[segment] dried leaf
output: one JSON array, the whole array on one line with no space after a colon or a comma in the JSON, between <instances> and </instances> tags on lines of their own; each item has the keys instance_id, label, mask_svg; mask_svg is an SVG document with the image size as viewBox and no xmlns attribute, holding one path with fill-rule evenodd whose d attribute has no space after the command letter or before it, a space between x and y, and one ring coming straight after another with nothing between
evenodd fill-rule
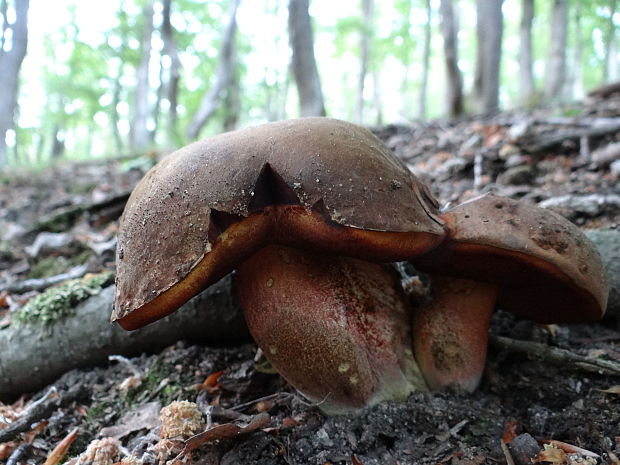
<instances>
[{"instance_id":1,"label":"dried leaf","mask_svg":"<svg viewBox=\"0 0 620 465\"><path fill-rule=\"evenodd\" d=\"M609 389L599 390L601 392L613 394L620 395L620 385L615 385L608 388Z\"/></svg>"},{"instance_id":2,"label":"dried leaf","mask_svg":"<svg viewBox=\"0 0 620 465\"><path fill-rule=\"evenodd\" d=\"M211 374L204 380L202 384L195 386L199 390L203 390L211 394L220 389L220 386L218 380L224 373L226 371L222 370L222 371L215 372Z\"/></svg>"},{"instance_id":3,"label":"dried leaf","mask_svg":"<svg viewBox=\"0 0 620 465\"><path fill-rule=\"evenodd\" d=\"M100 435L119 439L133 432L143 429L154 429L159 423L159 414L161 407L160 402L151 402L142 405L137 408L126 413L115 426L108 427L104 428L100 431Z\"/></svg>"},{"instance_id":4,"label":"dried leaf","mask_svg":"<svg viewBox=\"0 0 620 465\"><path fill-rule=\"evenodd\" d=\"M568 454L579 454L588 457L594 457L598 459L599 455L595 453L590 451L561 441L555 440L544 440L543 443L562 450L563 451Z\"/></svg>"},{"instance_id":5,"label":"dried leaf","mask_svg":"<svg viewBox=\"0 0 620 465\"><path fill-rule=\"evenodd\" d=\"M77 437L79 429L75 428L61 441L55 447L48 456L43 465L54 465L58 463L65 455L67 451L73 442Z\"/></svg>"},{"instance_id":6,"label":"dried leaf","mask_svg":"<svg viewBox=\"0 0 620 465\"><path fill-rule=\"evenodd\" d=\"M215 426L203 432L193 436L185 441L185 446L182 452L171 462L173 465L182 463L183 457L204 444L211 441L228 438L232 438L238 435L248 433L264 427L270 422L270 415L266 413L261 413L252 417L249 423L245 425L240 425L236 423L228 423Z\"/></svg>"},{"instance_id":7,"label":"dried leaf","mask_svg":"<svg viewBox=\"0 0 620 465\"><path fill-rule=\"evenodd\" d=\"M562 450L549 444L545 444L543 450L534 460L535 463L543 462L558 463L566 463L568 460L566 453Z\"/></svg>"},{"instance_id":8,"label":"dried leaf","mask_svg":"<svg viewBox=\"0 0 620 465\"><path fill-rule=\"evenodd\" d=\"M505 423L502 438L503 443L507 444L511 442L517 435L518 424L515 420L510 420Z\"/></svg>"}]
</instances>

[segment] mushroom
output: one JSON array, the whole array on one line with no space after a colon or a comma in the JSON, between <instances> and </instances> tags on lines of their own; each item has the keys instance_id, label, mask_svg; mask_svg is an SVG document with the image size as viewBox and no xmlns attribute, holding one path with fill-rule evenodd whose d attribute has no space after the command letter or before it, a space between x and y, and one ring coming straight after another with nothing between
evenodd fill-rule
<instances>
[{"instance_id":1,"label":"mushroom","mask_svg":"<svg viewBox=\"0 0 620 465\"><path fill-rule=\"evenodd\" d=\"M233 270L238 269L240 302L252 336L283 377L310 399L320 402L323 410L333 412L351 411L385 398L401 397L424 383L414 364L411 347L410 310L393 271L381 263L411 259L437 246L445 236L444 224L437 216L436 203L426 189L371 132L351 124L327 118L304 118L247 128L191 144L168 156L146 174L130 197L122 217L118 236L116 296L112 319L126 329L136 329L175 311L180 305Z\"/></svg>"},{"instance_id":2,"label":"mushroom","mask_svg":"<svg viewBox=\"0 0 620 465\"><path fill-rule=\"evenodd\" d=\"M454 383L471 392L478 385L485 362L488 330L492 312L496 306L541 323L560 323L583 322L602 317L606 309L609 287L600 256L594 246L575 225L554 212L513 200L492 195L487 195L470 200L440 214L448 228L448 237L438 248L412 261L417 268L431 273L432 299L414 312L413 325L415 357L429 387L435 389Z\"/></svg>"}]
</instances>

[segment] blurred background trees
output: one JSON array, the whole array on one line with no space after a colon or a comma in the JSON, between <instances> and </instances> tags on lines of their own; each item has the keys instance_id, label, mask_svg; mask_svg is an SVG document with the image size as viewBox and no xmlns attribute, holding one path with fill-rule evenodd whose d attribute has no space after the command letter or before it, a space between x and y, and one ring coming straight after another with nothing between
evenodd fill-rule
<instances>
[{"instance_id":1,"label":"blurred background trees","mask_svg":"<svg viewBox=\"0 0 620 465\"><path fill-rule=\"evenodd\" d=\"M113 0L93 3L74 0L0 0L0 166L39 163L64 157L87 158L145 152L156 147L172 148L202 137L244 125L297 116L322 114L370 125L482 113L551 104L564 104L583 97L589 88L618 79L618 0L238 0Z\"/></svg>"}]
</instances>

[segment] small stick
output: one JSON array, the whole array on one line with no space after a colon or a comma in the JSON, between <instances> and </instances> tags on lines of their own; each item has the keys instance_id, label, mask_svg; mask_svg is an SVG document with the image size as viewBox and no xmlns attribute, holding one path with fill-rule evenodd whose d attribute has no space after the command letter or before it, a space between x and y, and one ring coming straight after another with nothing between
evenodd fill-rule
<instances>
[{"instance_id":1,"label":"small stick","mask_svg":"<svg viewBox=\"0 0 620 465\"><path fill-rule=\"evenodd\" d=\"M496 347L513 352L525 354L549 362L566 367L567 366L588 372L600 374L605 374L620 375L620 364L608 360L592 359L574 353L567 350L549 346L545 344L529 341L517 340L501 336L489 335L489 342Z\"/></svg>"},{"instance_id":2,"label":"small stick","mask_svg":"<svg viewBox=\"0 0 620 465\"><path fill-rule=\"evenodd\" d=\"M132 361L125 357L120 355L111 355L107 357L109 361L115 361L127 367L132 373L136 378L142 379L144 376L140 369L135 365Z\"/></svg>"},{"instance_id":3,"label":"small stick","mask_svg":"<svg viewBox=\"0 0 620 465\"><path fill-rule=\"evenodd\" d=\"M479 192L479 191L482 186L482 179L483 169L484 155L481 149L476 152L474 159L474 173L473 188L475 192Z\"/></svg>"},{"instance_id":4,"label":"small stick","mask_svg":"<svg viewBox=\"0 0 620 465\"><path fill-rule=\"evenodd\" d=\"M509 449L507 445L504 441L500 440L500 446L505 457L507 464L508 465L515 465L515 462Z\"/></svg>"}]
</instances>

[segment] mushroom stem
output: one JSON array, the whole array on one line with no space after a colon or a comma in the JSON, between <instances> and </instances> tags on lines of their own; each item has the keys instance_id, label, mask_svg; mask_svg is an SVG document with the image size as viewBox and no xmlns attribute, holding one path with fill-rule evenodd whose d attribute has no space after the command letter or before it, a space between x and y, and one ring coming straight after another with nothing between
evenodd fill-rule
<instances>
[{"instance_id":1,"label":"mushroom stem","mask_svg":"<svg viewBox=\"0 0 620 465\"><path fill-rule=\"evenodd\" d=\"M327 413L347 413L386 399L402 399L415 389L427 389L415 363L411 347L411 311L395 271L384 265L345 257L319 255L286 246L272 245L260 250L238 268L237 277L239 298L250 332L269 360L285 379L309 399L319 402L321 409Z\"/></svg>"},{"instance_id":2,"label":"mushroom stem","mask_svg":"<svg viewBox=\"0 0 620 465\"><path fill-rule=\"evenodd\" d=\"M490 321L497 297L498 289L496 285L476 281L432 275L432 296L431 300L415 310L413 319L414 351L416 360L430 389L438 389L454 383L467 391L473 391L479 383L485 364Z\"/></svg>"}]
</instances>

